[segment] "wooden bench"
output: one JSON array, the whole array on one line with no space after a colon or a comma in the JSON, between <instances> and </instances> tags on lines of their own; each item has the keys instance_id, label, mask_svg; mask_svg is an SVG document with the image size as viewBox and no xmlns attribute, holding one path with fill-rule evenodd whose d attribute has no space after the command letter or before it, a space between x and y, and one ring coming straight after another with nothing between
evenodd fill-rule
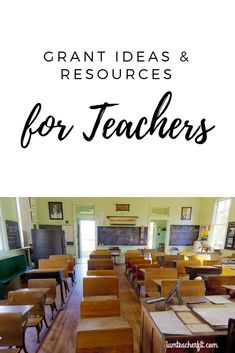
<instances>
[{"instance_id":1,"label":"wooden bench","mask_svg":"<svg viewBox=\"0 0 235 353\"><path fill-rule=\"evenodd\" d=\"M118 277L116 276L88 276L83 278L83 297L88 296L109 295L115 295L119 298L119 286Z\"/></svg>"},{"instance_id":2,"label":"wooden bench","mask_svg":"<svg viewBox=\"0 0 235 353\"><path fill-rule=\"evenodd\" d=\"M8 283L12 280L24 274L30 269L27 265L26 259L24 254L20 254L20 255L2 259L0 259L0 299L4 299L4 285Z\"/></svg>"},{"instance_id":3,"label":"wooden bench","mask_svg":"<svg viewBox=\"0 0 235 353\"><path fill-rule=\"evenodd\" d=\"M89 259L88 262L88 270L102 270L100 269L107 270L113 270L113 263L111 259Z\"/></svg>"},{"instance_id":4,"label":"wooden bench","mask_svg":"<svg viewBox=\"0 0 235 353\"><path fill-rule=\"evenodd\" d=\"M100 317L120 316L120 300L116 297L118 296L107 295L109 296L89 296L83 298L80 305L80 310L81 318L85 318Z\"/></svg>"},{"instance_id":5,"label":"wooden bench","mask_svg":"<svg viewBox=\"0 0 235 353\"><path fill-rule=\"evenodd\" d=\"M81 319L79 323L78 330L76 334L76 353L110 353L108 352L117 353L133 353L133 333L132 329L126 319L119 317L104 317L102 318L95 318Z\"/></svg>"}]
</instances>

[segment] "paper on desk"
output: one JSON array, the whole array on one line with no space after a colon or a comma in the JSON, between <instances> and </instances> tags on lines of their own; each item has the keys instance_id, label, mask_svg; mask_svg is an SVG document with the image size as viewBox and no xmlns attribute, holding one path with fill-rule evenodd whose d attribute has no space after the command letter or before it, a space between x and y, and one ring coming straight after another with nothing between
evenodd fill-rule
<instances>
[{"instance_id":1,"label":"paper on desk","mask_svg":"<svg viewBox=\"0 0 235 353\"><path fill-rule=\"evenodd\" d=\"M171 307L173 310L179 312L177 311L182 312L189 311L189 312L191 311L190 308L185 305L172 305Z\"/></svg>"},{"instance_id":2,"label":"paper on desk","mask_svg":"<svg viewBox=\"0 0 235 353\"><path fill-rule=\"evenodd\" d=\"M188 324L186 325L192 333L207 333L214 332L214 331L209 325L205 324Z\"/></svg>"},{"instance_id":3,"label":"paper on desk","mask_svg":"<svg viewBox=\"0 0 235 353\"><path fill-rule=\"evenodd\" d=\"M205 298L209 300L211 302L215 304L231 304L232 302L223 296L219 295L215 295L211 296L205 296Z\"/></svg>"},{"instance_id":4,"label":"paper on desk","mask_svg":"<svg viewBox=\"0 0 235 353\"><path fill-rule=\"evenodd\" d=\"M227 326L229 318L234 318L235 320L235 307L232 303L232 305L217 306L212 304L210 307L206 305L204 307L203 305L199 307L193 308L191 309L194 311L202 318L207 322L213 326Z\"/></svg>"},{"instance_id":5,"label":"paper on desk","mask_svg":"<svg viewBox=\"0 0 235 353\"><path fill-rule=\"evenodd\" d=\"M201 323L199 319L191 312L178 312L177 314L178 316L184 324L199 324Z\"/></svg>"},{"instance_id":6,"label":"paper on desk","mask_svg":"<svg viewBox=\"0 0 235 353\"><path fill-rule=\"evenodd\" d=\"M165 334L178 335L192 335L190 331L187 328L176 315L173 310L168 310L170 311L154 312L150 312L150 314L155 323L158 327L161 332Z\"/></svg>"}]
</instances>

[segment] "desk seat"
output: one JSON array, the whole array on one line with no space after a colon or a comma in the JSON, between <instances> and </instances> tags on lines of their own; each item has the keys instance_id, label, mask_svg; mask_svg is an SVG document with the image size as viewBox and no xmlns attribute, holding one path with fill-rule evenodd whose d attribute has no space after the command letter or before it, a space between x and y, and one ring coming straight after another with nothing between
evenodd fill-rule
<instances>
[{"instance_id":1,"label":"desk seat","mask_svg":"<svg viewBox=\"0 0 235 353\"><path fill-rule=\"evenodd\" d=\"M76 353L95 353L93 352L102 353L133 353L133 334L132 329L126 319L119 317L112 318L108 317L104 317L102 318L95 318L81 319L79 324L78 329L76 336Z\"/></svg>"}]
</instances>

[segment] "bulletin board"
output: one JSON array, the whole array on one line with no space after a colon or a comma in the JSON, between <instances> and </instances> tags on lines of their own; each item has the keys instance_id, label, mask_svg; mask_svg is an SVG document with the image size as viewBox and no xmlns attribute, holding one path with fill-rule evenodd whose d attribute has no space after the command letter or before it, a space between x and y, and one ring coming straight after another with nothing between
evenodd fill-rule
<instances>
[{"instance_id":1,"label":"bulletin board","mask_svg":"<svg viewBox=\"0 0 235 353\"><path fill-rule=\"evenodd\" d=\"M235 222L229 222L228 226L226 239L225 244L225 249L235 250Z\"/></svg>"}]
</instances>

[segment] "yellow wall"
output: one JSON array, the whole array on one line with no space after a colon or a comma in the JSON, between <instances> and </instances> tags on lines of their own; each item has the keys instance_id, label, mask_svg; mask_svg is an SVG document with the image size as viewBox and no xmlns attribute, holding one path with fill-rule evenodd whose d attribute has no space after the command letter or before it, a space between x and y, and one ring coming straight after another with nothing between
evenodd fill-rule
<instances>
[{"instance_id":1,"label":"yellow wall","mask_svg":"<svg viewBox=\"0 0 235 353\"><path fill-rule=\"evenodd\" d=\"M151 197L153 198L145 197L86 197L72 197L67 198L63 197L40 197L36 198L37 206L37 214L38 224L72 225L74 227L75 241L77 232L77 209L78 205L93 205L95 208L95 215L96 225L99 225L100 214L104 214L105 216L124 215L138 216L136 226L149 226L150 220L161 219L165 217L155 217L151 216L151 206L164 207L170 207L170 217L166 218L168 223L166 235L166 251L169 251L169 236L170 224L210 225L212 220L215 197L203 197L199 198L191 197ZM0 205L4 226L5 228L5 219L18 220L16 204L15 198L0 198ZM64 220L49 220L48 201L57 201L63 203L63 208ZM181 207L188 207L192 207L192 219L189 221L181 221ZM130 204L130 212L116 212L115 207L115 203L126 203ZM235 200L234 198L229 219L235 221ZM192 247L179 247L179 251L190 250ZM230 254L235 251L225 250L225 253ZM78 245L75 244L74 253ZM109 224L107 219L105 225ZM30 213L28 216L31 217Z\"/></svg>"},{"instance_id":2,"label":"yellow wall","mask_svg":"<svg viewBox=\"0 0 235 353\"><path fill-rule=\"evenodd\" d=\"M156 217L151 217L151 206L166 207L170 207L170 215L168 220L168 226L166 234L166 250L168 250L169 236L169 229L171 224L190 224L194 225L207 224L211 224L212 212L213 212L214 198L175 198L166 197L154 198L135 198L131 197L111 198L113 197L105 198L78 198L80 197L68 198L59 197L55 198L37 198L38 220L38 224L53 224L64 225L66 220L70 224L74 225L74 230L76 235L76 205L93 205L95 208L95 213L96 225L99 225L99 215L103 212L105 216L122 215L127 215L138 216L137 226L149 226L150 219L151 220L157 219ZM50 201L57 201L63 203L64 220L49 220L48 203ZM181 207L185 206L192 207L192 219L189 221L181 221ZM130 203L130 212L115 212L115 203ZM179 247L180 250L184 250L191 249L191 247ZM109 221L106 221L106 225L108 225ZM159 217L159 219L164 217Z\"/></svg>"}]
</instances>

